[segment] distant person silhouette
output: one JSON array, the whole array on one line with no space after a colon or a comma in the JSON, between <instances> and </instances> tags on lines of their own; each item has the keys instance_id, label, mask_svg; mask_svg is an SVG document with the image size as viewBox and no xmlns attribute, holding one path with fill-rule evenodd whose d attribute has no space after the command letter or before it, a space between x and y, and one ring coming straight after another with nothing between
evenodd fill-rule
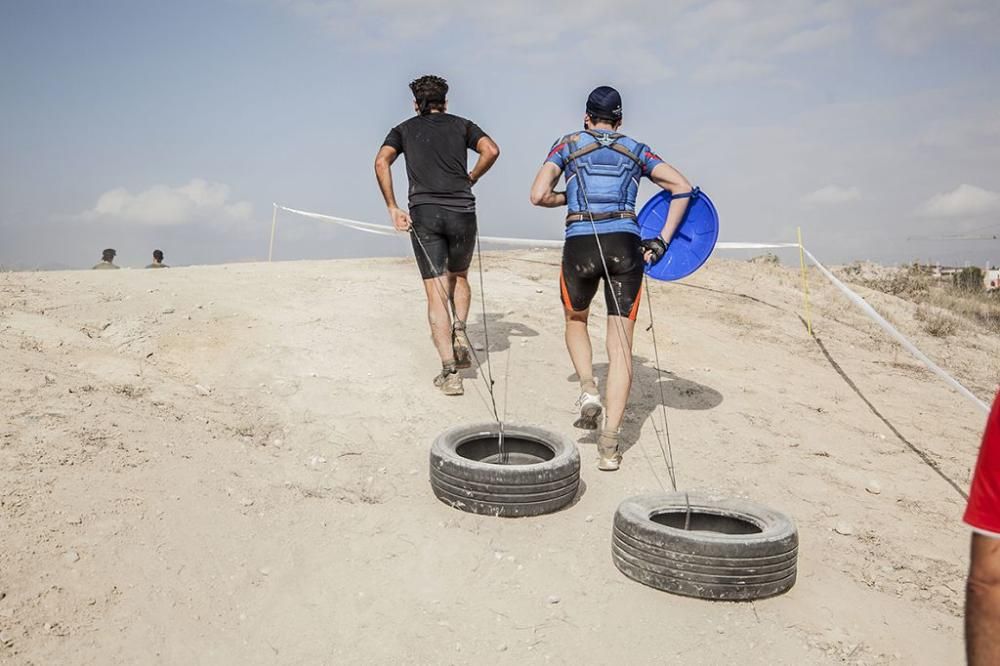
<instances>
[{"instance_id":1,"label":"distant person silhouette","mask_svg":"<svg viewBox=\"0 0 1000 666\"><path fill-rule=\"evenodd\" d=\"M109 248L102 251L102 261L94 266L93 269L98 270L118 269L121 268L113 263L117 252L113 249Z\"/></svg>"},{"instance_id":2,"label":"distant person silhouette","mask_svg":"<svg viewBox=\"0 0 1000 666\"><path fill-rule=\"evenodd\" d=\"M168 268L170 267L163 263L164 255L162 251L156 248L153 253L153 263L146 266L147 269Z\"/></svg>"}]
</instances>

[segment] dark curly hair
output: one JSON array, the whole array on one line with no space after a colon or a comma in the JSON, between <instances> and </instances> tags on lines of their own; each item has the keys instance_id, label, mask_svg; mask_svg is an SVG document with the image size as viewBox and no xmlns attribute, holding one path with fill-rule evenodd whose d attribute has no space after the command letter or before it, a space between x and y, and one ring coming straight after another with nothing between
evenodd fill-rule
<instances>
[{"instance_id":1,"label":"dark curly hair","mask_svg":"<svg viewBox=\"0 0 1000 666\"><path fill-rule=\"evenodd\" d=\"M421 115L426 115L433 110L440 111L444 110L449 86L444 78L433 75L425 75L414 80L409 85L419 109Z\"/></svg>"}]
</instances>

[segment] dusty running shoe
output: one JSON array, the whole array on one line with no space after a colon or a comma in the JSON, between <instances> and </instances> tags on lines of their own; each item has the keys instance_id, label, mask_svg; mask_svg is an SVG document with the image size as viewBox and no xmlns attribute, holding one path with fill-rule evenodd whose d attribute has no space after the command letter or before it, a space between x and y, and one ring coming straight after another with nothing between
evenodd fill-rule
<instances>
[{"instance_id":1,"label":"dusty running shoe","mask_svg":"<svg viewBox=\"0 0 1000 666\"><path fill-rule=\"evenodd\" d=\"M444 375L443 380L440 387L442 392L446 395L452 396L463 395L464 393L463 381L461 375L456 371Z\"/></svg>"},{"instance_id":2,"label":"dusty running shoe","mask_svg":"<svg viewBox=\"0 0 1000 666\"><path fill-rule=\"evenodd\" d=\"M587 430L598 430L600 417L603 411L603 407L595 384L591 384L582 391L576 403L580 410L578 419L574 423L575 427Z\"/></svg>"},{"instance_id":3,"label":"dusty running shoe","mask_svg":"<svg viewBox=\"0 0 1000 666\"><path fill-rule=\"evenodd\" d=\"M619 469L621 461L621 454L619 450L620 439L620 435L618 431L602 430L598 439L598 450L599 458L597 468L602 471L615 471Z\"/></svg>"},{"instance_id":4,"label":"dusty running shoe","mask_svg":"<svg viewBox=\"0 0 1000 666\"><path fill-rule=\"evenodd\" d=\"M437 388L441 388L449 375L456 372L456 365L453 363L447 363L442 365L442 370L433 380L433 385Z\"/></svg>"},{"instance_id":5,"label":"dusty running shoe","mask_svg":"<svg viewBox=\"0 0 1000 666\"><path fill-rule=\"evenodd\" d=\"M467 336L465 322L461 321L456 321L453 326L452 333L452 341L456 364L456 368L461 369L470 368L472 364L471 353L471 345Z\"/></svg>"}]
</instances>

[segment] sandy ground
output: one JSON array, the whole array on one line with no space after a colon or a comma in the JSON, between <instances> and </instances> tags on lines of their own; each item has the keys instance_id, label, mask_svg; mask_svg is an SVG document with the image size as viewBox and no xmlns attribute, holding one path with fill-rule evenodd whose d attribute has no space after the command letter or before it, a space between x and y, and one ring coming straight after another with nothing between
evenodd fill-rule
<instances>
[{"instance_id":1,"label":"sandy ground","mask_svg":"<svg viewBox=\"0 0 1000 666\"><path fill-rule=\"evenodd\" d=\"M636 384L625 430L633 443L618 474L597 472L593 437L571 427L576 388L563 346L555 252L536 251L486 256L487 318L498 397L508 420L544 425L580 442L585 489L571 508L537 519L499 519L465 514L435 500L427 480L428 446L449 424L490 420L483 383L469 371L464 398L446 398L429 385L438 365L426 332L421 287L410 259L232 265L149 271L18 273L0 274L0 662L14 664L251 664L429 663L956 664L962 659L961 615L968 534L959 517L985 416L900 350L816 274L811 274L816 343L803 327L797 270L718 259L683 284L655 284L652 291L679 487L749 497L792 515L800 529L799 581L787 595L753 603L713 603L676 597L634 583L617 572L610 559L611 516L621 499L668 483L653 427L659 395L649 333L637 336ZM928 353L986 400L1000 379L1000 341L968 326L947 340L924 336L908 302L861 290ZM603 370L603 320L596 320L597 367ZM482 341L482 315L471 316L471 337Z\"/></svg>"}]
</instances>

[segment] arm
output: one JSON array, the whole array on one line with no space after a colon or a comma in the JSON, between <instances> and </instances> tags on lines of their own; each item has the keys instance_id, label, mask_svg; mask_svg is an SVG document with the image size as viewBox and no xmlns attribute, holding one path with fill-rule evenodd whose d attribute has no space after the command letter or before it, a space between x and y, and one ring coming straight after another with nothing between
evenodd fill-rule
<instances>
[{"instance_id":1,"label":"arm","mask_svg":"<svg viewBox=\"0 0 1000 666\"><path fill-rule=\"evenodd\" d=\"M654 167L649 176L650 180L663 189L668 191L672 194L683 194L692 191L692 185L679 171L665 162L661 162ZM665 243L669 243L681 221L690 201L689 197L672 200L662 232L661 237Z\"/></svg>"},{"instance_id":2,"label":"arm","mask_svg":"<svg viewBox=\"0 0 1000 666\"><path fill-rule=\"evenodd\" d=\"M390 146L383 145L377 154L375 161L375 171L378 184L386 204L390 217L395 228L399 231L408 231L412 223L409 214L398 207L395 197L392 178L391 167L398 156L398 151Z\"/></svg>"},{"instance_id":3,"label":"arm","mask_svg":"<svg viewBox=\"0 0 1000 666\"><path fill-rule=\"evenodd\" d=\"M566 192L557 192L553 190L557 183L562 171L556 164L547 161L540 168L531 187L530 200L533 205L550 208L559 207L567 204Z\"/></svg>"},{"instance_id":4,"label":"arm","mask_svg":"<svg viewBox=\"0 0 1000 666\"><path fill-rule=\"evenodd\" d=\"M967 658L969 666L982 666L1000 663L1000 538L993 538L977 533L973 533L971 543L970 566L966 590L966 602L965 625Z\"/></svg>"},{"instance_id":5,"label":"arm","mask_svg":"<svg viewBox=\"0 0 1000 666\"><path fill-rule=\"evenodd\" d=\"M478 181L493 165L499 157L500 151L496 143L489 136L483 136L477 141L475 149L479 156L477 161L473 168L469 173L469 179L474 186Z\"/></svg>"}]
</instances>

